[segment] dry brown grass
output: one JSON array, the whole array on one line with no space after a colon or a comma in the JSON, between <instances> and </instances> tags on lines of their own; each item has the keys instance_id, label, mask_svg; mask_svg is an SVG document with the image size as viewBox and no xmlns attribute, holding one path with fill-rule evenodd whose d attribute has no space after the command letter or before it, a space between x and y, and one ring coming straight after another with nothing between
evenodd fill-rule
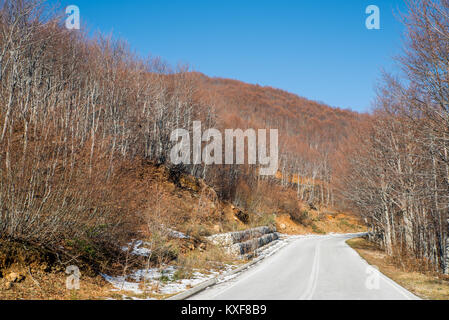
<instances>
[{"instance_id":1,"label":"dry brown grass","mask_svg":"<svg viewBox=\"0 0 449 320\"><path fill-rule=\"evenodd\" d=\"M0 300L102 300L113 297L114 293L110 291L113 287L100 276L95 277L81 276L80 283L80 290L67 290L66 285L67 274L61 272L57 273L35 272L31 273L24 268L20 269L12 269L8 271L4 271L6 276L11 271L17 272L25 276L25 280L18 283L14 283L10 289L6 289L4 286L6 279L0 279Z\"/></svg>"},{"instance_id":2,"label":"dry brown grass","mask_svg":"<svg viewBox=\"0 0 449 320\"><path fill-rule=\"evenodd\" d=\"M406 264L398 265L396 261L388 257L384 251L374 244L362 238L347 240L348 244L359 253L361 257L365 259L369 264L377 266L381 272L402 286L416 295L424 299L435 300L449 300L449 278L429 271L428 272L408 271L404 268L409 268L416 271L419 263L415 263L413 267L409 260Z\"/></svg>"},{"instance_id":3,"label":"dry brown grass","mask_svg":"<svg viewBox=\"0 0 449 320\"><path fill-rule=\"evenodd\" d=\"M109 297L111 286L88 264L79 260L69 260L61 255L55 254L51 251L38 246L22 243L14 242L0 241L0 300L88 300L103 299ZM66 267L70 265L79 265L81 275L80 282L80 290L68 290L66 287L66 280L69 275L65 273ZM17 275L12 279L12 274Z\"/></svg>"},{"instance_id":4,"label":"dry brown grass","mask_svg":"<svg viewBox=\"0 0 449 320\"><path fill-rule=\"evenodd\" d=\"M195 271L206 272L209 270L220 270L227 264L236 264L235 258L225 253L223 249L219 247L215 246L209 246L208 250L197 250L191 251L181 255L177 261L177 265L179 268L176 275L178 279L186 278L190 278Z\"/></svg>"}]
</instances>

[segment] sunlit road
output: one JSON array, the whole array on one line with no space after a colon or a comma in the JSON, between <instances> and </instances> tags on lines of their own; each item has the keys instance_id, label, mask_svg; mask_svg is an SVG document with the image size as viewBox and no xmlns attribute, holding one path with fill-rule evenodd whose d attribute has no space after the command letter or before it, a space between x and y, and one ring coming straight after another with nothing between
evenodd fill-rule
<instances>
[{"instance_id":1,"label":"sunlit road","mask_svg":"<svg viewBox=\"0 0 449 320\"><path fill-rule=\"evenodd\" d=\"M352 235L330 235L301 238L294 240L278 252L260 262L250 269L232 280L219 284L191 297L192 300L378 300L401 300L418 299L417 297L371 267L352 249L344 242L356 236Z\"/></svg>"}]
</instances>

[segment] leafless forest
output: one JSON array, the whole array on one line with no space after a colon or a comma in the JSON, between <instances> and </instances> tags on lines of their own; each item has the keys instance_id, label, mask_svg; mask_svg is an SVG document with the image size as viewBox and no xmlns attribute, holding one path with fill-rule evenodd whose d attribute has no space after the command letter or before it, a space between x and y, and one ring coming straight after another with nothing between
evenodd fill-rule
<instances>
[{"instance_id":1,"label":"leafless forest","mask_svg":"<svg viewBox=\"0 0 449 320\"><path fill-rule=\"evenodd\" d=\"M449 197L449 73L449 1L414 0L408 2L408 13L402 16L406 28L405 49L398 61L402 71L400 75L385 74L384 79L379 85L375 113L359 124L350 140L343 149L339 181L343 195L366 219L375 236L375 240L381 242L389 254L401 257L411 256L449 273L448 209Z\"/></svg>"},{"instance_id":2,"label":"leafless forest","mask_svg":"<svg viewBox=\"0 0 449 320\"><path fill-rule=\"evenodd\" d=\"M0 233L2 237L40 243L53 248L65 238L84 237L87 233L94 238L111 241L126 228L128 214L118 202L114 189L121 177L117 169L133 165L133 161L148 159L161 163L166 161L170 132L175 128L188 126L193 119L202 119L207 124L212 118L207 107L193 101L192 79L181 69L173 71L157 59L140 59L134 56L124 43L100 36L88 40L83 34L69 31L62 27L61 20L44 1L1 1L0 22L0 77L1 81L0 186Z\"/></svg>"},{"instance_id":3,"label":"leafless forest","mask_svg":"<svg viewBox=\"0 0 449 320\"><path fill-rule=\"evenodd\" d=\"M372 240L381 244L390 255L410 257L424 261L433 269L449 272L448 212L449 204L449 0L408 0L409 12L401 16L407 28L405 48L397 63L403 68L400 75L386 74L379 85L375 111L371 114L360 114L330 107L272 88L249 85L232 80L214 79L191 71L185 66L171 67L156 57L143 58L136 55L125 42L100 35L89 37L81 32L65 30L60 15L41 0L0 0L0 238L36 243L56 250L65 239L86 238L110 249L132 231L138 214L128 207L121 182L129 178L127 169L144 164L169 166L173 174L184 172L203 179L216 190L219 197L256 214L261 202L280 200L280 190L288 190L302 202L350 210L364 218L372 232ZM169 156L172 145L170 134L176 128L192 129L192 121L201 121L206 128L280 128L280 170L276 177L263 179L257 175L257 166L194 166L170 167Z\"/></svg>"}]
</instances>

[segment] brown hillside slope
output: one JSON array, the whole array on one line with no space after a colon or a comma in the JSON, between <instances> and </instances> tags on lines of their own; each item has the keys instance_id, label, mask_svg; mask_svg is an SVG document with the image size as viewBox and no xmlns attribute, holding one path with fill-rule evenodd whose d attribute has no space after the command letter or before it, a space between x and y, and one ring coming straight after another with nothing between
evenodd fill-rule
<instances>
[{"instance_id":1,"label":"brown hillside slope","mask_svg":"<svg viewBox=\"0 0 449 320\"><path fill-rule=\"evenodd\" d=\"M335 187L333 183L334 172L340 159L337 153L340 145L344 144L355 126L367 115L332 107L300 97L282 90L250 84L235 80L208 77L200 73L191 73L198 89L197 96L203 103L214 106L217 120L217 126L221 128L246 128L279 129L280 179L283 185L289 185L296 188L299 199L308 202L320 202L328 206L335 205L334 198Z\"/></svg>"}]
</instances>

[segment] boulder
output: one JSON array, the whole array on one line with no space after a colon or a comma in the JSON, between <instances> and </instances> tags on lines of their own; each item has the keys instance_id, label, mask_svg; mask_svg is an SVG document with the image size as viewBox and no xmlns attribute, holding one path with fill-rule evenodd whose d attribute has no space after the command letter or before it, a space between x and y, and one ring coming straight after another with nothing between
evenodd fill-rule
<instances>
[{"instance_id":1,"label":"boulder","mask_svg":"<svg viewBox=\"0 0 449 320\"><path fill-rule=\"evenodd\" d=\"M25 276L18 273L12 272L6 277L6 279L7 281L13 283L19 283L25 280Z\"/></svg>"}]
</instances>

